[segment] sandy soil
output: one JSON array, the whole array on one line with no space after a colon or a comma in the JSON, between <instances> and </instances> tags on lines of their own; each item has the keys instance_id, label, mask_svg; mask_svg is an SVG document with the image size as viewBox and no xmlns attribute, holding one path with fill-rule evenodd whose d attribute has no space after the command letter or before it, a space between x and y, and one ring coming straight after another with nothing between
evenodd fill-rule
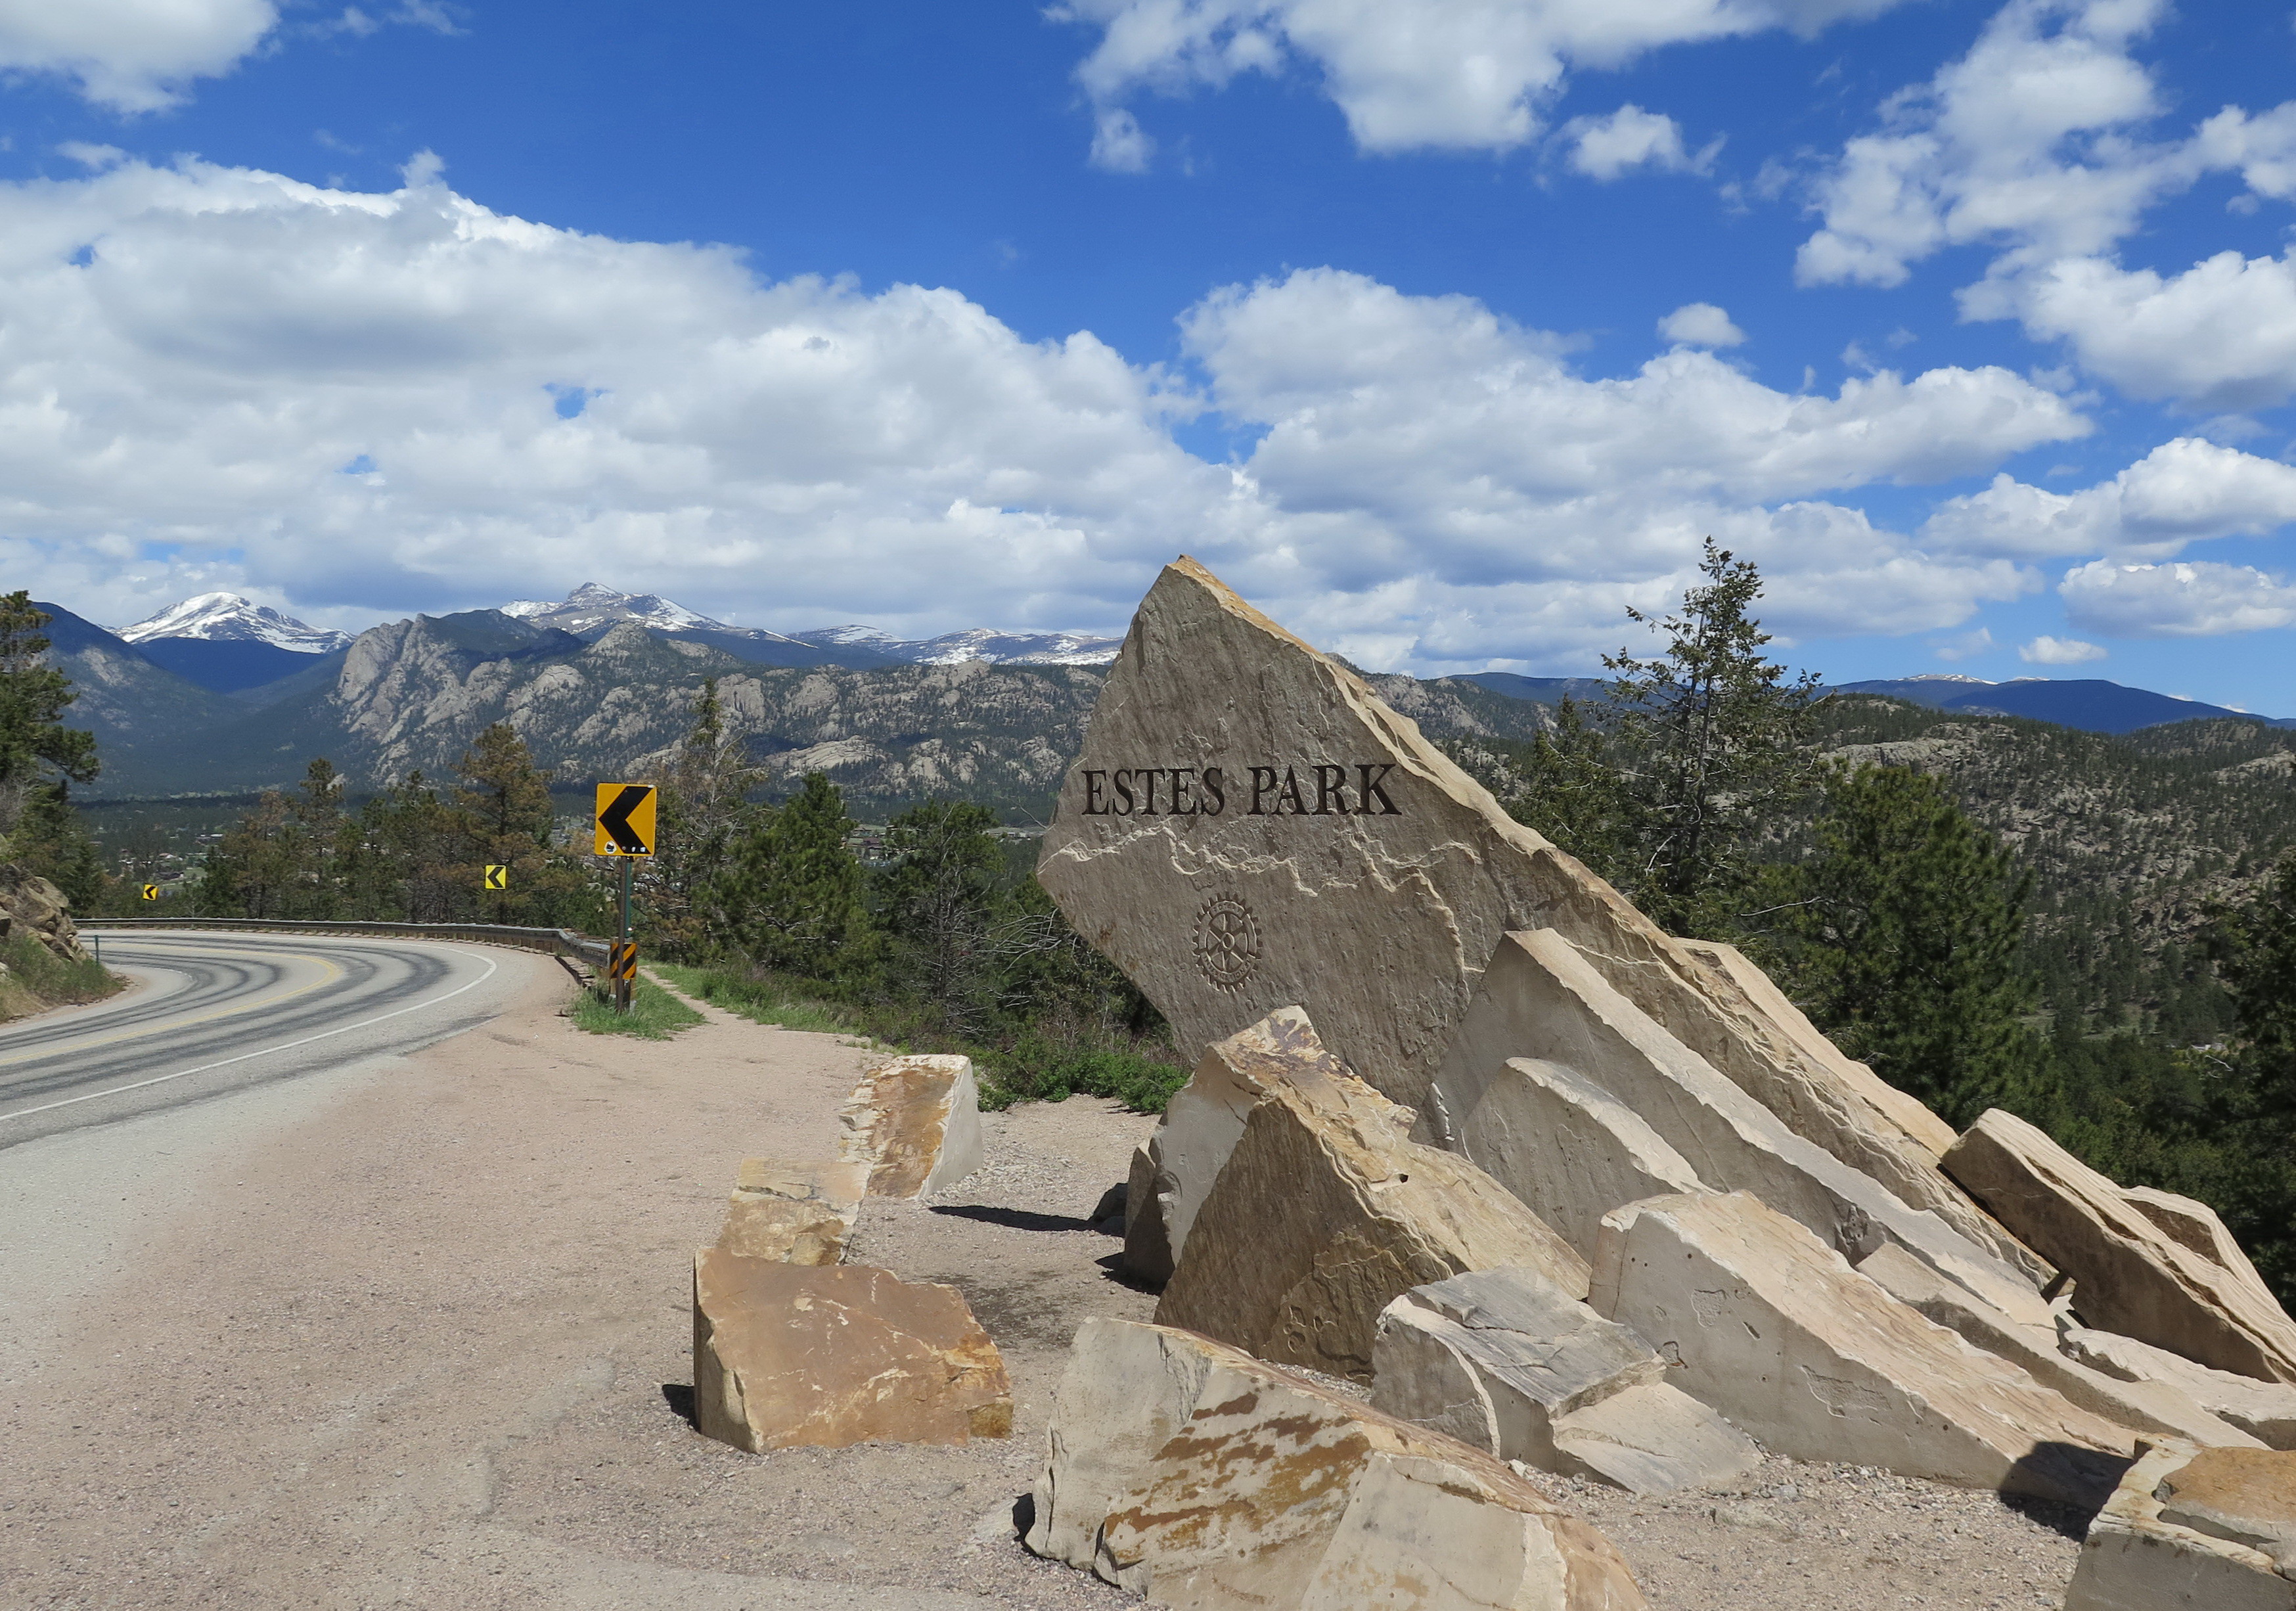
<instances>
[{"instance_id":1,"label":"sandy soil","mask_svg":"<svg viewBox=\"0 0 2296 1611\"><path fill-rule=\"evenodd\" d=\"M0 1394L0 1605L13 1607L455 1607L907 1608L1111 1607L1130 1598L1021 1550L1008 1534L1012 1503L1034 1478L1069 1335L1088 1313L1146 1319L1154 1300L1111 1277L1116 1244L1085 1221L1152 1122L1090 1097L988 1116L988 1166L935 1201L867 1205L851 1257L961 1287L1004 1352L1016 1388L1016 1436L950 1450L882 1446L744 1456L690 1430L689 1252L712 1237L742 1155L821 1155L867 1053L836 1038L758 1028L722 1015L667 1044L585 1036L559 1016L563 976L539 964L518 1007L490 1025L351 1081L207 1163L204 1187L122 1255L125 1271L78 1299L59 1340ZM1650 1501L1552 1478L1549 1492L1612 1533L1665 1611L1811 1611L1814 1607L2021 1607L2059 1603L2077 1543L1994 1499L1873 1474L1775 1461L1740 1492Z\"/></svg>"}]
</instances>

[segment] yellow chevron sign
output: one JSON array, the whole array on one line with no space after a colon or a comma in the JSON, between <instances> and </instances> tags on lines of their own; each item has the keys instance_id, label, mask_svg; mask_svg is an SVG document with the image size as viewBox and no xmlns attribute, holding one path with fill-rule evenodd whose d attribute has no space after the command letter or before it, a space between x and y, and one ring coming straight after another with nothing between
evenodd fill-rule
<instances>
[{"instance_id":1,"label":"yellow chevron sign","mask_svg":"<svg viewBox=\"0 0 2296 1611\"><path fill-rule=\"evenodd\" d=\"M147 883L141 886L141 898L147 900L152 900L159 898L160 892L159 884Z\"/></svg>"},{"instance_id":2,"label":"yellow chevron sign","mask_svg":"<svg viewBox=\"0 0 2296 1611\"><path fill-rule=\"evenodd\" d=\"M601 856L651 857L654 854L657 797L655 786L643 784L605 783L595 785L594 854Z\"/></svg>"},{"instance_id":3,"label":"yellow chevron sign","mask_svg":"<svg viewBox=\"0 0 2296 1611\"><path fill-rule=\"evenodd\" d=\"M507 877L508 868L505 865L489 864L485 867L483 887L488 891L505 891L507 887Z\"/></svg>"}]
</instances>

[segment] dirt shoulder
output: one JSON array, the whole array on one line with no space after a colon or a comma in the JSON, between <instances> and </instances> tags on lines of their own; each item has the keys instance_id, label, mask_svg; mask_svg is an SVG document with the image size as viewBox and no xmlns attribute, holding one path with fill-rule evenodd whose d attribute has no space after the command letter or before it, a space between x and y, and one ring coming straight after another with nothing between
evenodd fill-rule
<instances>
[{"instance_id":1,"label":"dirt shoulder","mask_svg":"<svg viewBox=\"0 0 2296 1611\"><path fill-rule=\"evenodd\" d=\"M749 1456L698 1437L684 1418L690 1382L689 1254L713 1237L742 1155L823 1155L833 1146L836 1111L871 1055L836 1037L763 1028L721 1015L666 1043L584 1035L557 1014L568 993L555 967L537 964L513 1008L485 1028L262 1106L207 1106L199 1179L161 1214L120 1220L122 1242L0 1398L0 1603L12 1607L773 1607L905 1611L1113 1606L1131 1598L1020 1550L1002 1524L1041 1464L1052 1397L1075 1326L1092 1313L1146 1319L1154 1299L1111 1278L1116 1243L1085 1220L1152 1122L1088 1097L987 1116L988 1166L935 1201L866 1205L850 1256L961 1288L1004 1354L1016 1390L1015 1436L952 1450L879 1446ZM1611 1532L1661 1611L1804 1611L1815 1605L1978 1607L2057 1604L2077 1544L1988 1496L1850 1470L1773 1461L1738 1493L1652 1501L1544 1478L1559 1500ZM216 1142L217 1116L250 1114L243 1139Z\"/></svg>"}]
</instances>

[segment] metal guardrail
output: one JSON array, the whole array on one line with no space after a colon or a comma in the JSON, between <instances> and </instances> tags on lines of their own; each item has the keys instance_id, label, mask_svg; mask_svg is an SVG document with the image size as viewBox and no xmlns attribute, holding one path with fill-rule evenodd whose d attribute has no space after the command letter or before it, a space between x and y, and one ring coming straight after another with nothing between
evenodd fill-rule
<instances>
[{"instance_id":1,"label":"metal guardrail","mask_svg":"<svg viewBox=\"0 0 2296 1611\"><path fill-rule=\"evenodd\" d=\"M166 928L259 931L355 935L391 935L415 938L454 939L492 943L545 952L584 963L603 973L611 948L610 942L562 929L483 925L433 924L373 921L285 920L225 918L154 917L151 918L87 918L75 923L78 930Z\"/></svg>"}]
</instances>

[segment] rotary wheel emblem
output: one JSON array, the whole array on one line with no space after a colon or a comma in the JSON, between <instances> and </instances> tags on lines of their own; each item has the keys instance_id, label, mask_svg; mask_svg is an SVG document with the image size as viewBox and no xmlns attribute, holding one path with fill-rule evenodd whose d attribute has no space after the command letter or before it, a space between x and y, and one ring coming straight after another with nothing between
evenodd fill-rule
<instances>
[{"instance_id":1,"label":"rotary wheel emblem","mask_svg":"<svg viewBox=\"0 0 2296 1611\"><path fill-rule=\"evenodd\" d=\"M1206 900L1199 912L1193 936L1193 950L1199 971L1213 988L1231 991L1240 989L1255 974L1261 954L1261 933L1252 908L1239 894L1218 892Z\"/></svg>"}]
</instances>

